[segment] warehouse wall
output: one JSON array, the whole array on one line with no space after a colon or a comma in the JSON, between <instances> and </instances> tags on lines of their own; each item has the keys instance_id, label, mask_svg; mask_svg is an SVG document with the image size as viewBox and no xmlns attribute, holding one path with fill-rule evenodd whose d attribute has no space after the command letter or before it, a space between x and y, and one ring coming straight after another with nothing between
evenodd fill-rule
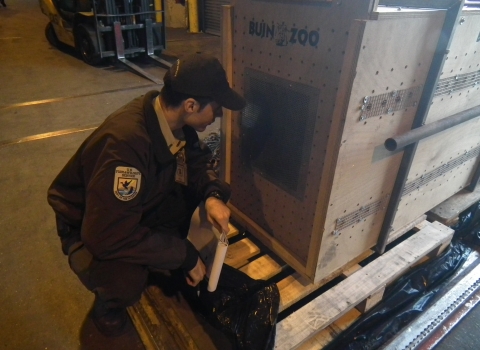
<instances>
[{"instance_id":1,"label":"warehouse wall","mask_svg":"<svg viewBox=\"0 0 480 350\"><path fill-rule=\"evenodd\" d=\"M167 27L178 28L186 28L186 7L178 3L174 0L165 0L166 24Z\"/></svg>"}]
</instances>

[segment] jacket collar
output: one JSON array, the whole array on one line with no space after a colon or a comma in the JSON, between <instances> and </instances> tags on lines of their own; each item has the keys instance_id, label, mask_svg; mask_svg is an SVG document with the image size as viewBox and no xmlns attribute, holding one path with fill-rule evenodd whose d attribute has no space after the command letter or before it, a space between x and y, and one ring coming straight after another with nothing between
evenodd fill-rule
<instances>
[{"instance_id":1,"label":"jacket collar","mask_svg":"<svg viewBox=\"0 0 480 350\"><path fill-rule=\"evenodd\" d=\"M144 95L143 101L143 105L145 120L147 131L152 143L153 147L153 151L158 162L163 163L168 163L174 161L174 157L171 153L169 149L166 141L161 131L159 123L153 104L155 98L159 95L159 91L150 91Z\"/></svg>"}]
</instances>

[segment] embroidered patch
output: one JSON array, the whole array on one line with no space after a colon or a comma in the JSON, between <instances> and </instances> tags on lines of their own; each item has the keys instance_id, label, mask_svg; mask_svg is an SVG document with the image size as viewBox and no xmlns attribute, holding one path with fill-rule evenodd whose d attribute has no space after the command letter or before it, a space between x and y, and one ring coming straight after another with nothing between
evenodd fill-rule
<instances>
[{"instance_id":1,"label":"embroidered patch","mask_svg":"<svg viewBox=\"0 0 480 350\"><path fill-rule=\"evenodd\" d=\"M136 197L140 189L141 181L141 173L135 168L120 166L115 168L114 186L113 190L116 197L123 201L127 201L131 200Z\"/></svg>"}]
</instances>

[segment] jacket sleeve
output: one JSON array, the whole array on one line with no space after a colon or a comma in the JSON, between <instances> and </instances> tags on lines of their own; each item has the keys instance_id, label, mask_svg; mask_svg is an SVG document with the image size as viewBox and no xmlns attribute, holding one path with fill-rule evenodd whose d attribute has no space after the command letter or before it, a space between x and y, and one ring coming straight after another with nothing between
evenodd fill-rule
<instances>
[{"instance_id":1,"label":"jacket sleeve","mask_svg":"<svg viewBox=\"0 0 480 350\"><path fill-rule=\"evenodd\" d=\"M85 212L83 221L81 234L82 240L89 251L98 259L117 259L134 263L165 269L173 269L181 267L189 270L197 260L198 252L185 240L181 240L173 231L165 232L155 231L140 225L142 217L142 196L146 188L141 183L146 181L145 177L148 162L147 155L140 153L137 148L133 149L126 143L108 140L96 145L95 160L91 162L87 159L83 159L86 182ZM119 199L114 192L118 185L118 179L114 179L116 170L124 167L134 168L142 173L137 189L138 193L129 200Z\"/></svg>"},{"instance_id":2,"label":"jacket sleeve","mask_svg":"<svg viewBox=\"0 0 480 350\"><path fill-rule=\"evenodd\" d=\"M198 139L198 136L194 130L184 126L184 131L187 142L186 155L187 159L188 183L188 188L199 201L203 200L207 194L213 191L219 191L223 194L226 202L230 198L231 190L229 184L219 179L210 161L212 157L212 153L207 145Z\"/></svg>"}]
</instances>

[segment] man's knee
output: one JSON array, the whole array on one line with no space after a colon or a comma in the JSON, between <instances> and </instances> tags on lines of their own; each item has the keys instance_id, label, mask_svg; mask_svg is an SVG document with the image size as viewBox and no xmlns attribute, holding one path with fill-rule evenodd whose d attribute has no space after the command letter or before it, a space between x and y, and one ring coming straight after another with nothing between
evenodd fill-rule
<instances>
[{"instance_id":1,"label":"man's knee","mask_svg":"<svg viewBox=\"0 0 480 350\"><path fill-rule=\"evenodd\" d=\"M100 287L103 293L97 294L105 300L109 299L118 300L119 306L128 306L133 304L140 299L142 293L146 286L148 275L148 271L145 266L118 261L102 261L96 267L93 280L98 289Z\"/></svg>"},{"instance_id":2,"label":"man's knee","mask_svg":"<svg viewBox=\"0 0 480 350\"><path fill-rule=\"evenodd\" d=\"M86 288L93 292L104 301L112 301L119 306L126 306L131 305L139 299L146 285L148 275L148 271L145 266L114 260L105 260L103 261L95 259L81 243L75 245L70 249L69 262L71 269L75 272L82 283Z\"/></svg>"}]
</instances>

